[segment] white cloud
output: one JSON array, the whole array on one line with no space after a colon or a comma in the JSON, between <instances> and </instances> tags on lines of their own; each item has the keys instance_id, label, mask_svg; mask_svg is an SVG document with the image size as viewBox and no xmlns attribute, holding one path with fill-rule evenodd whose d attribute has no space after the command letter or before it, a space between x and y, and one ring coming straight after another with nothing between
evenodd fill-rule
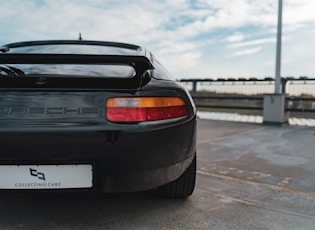
<instances>
[{"instance_id":1,"label":"white cloud","mask_svg":"<svg viewBox=\"0 0 315 230\"><path fill-rule=\"evenodd\" d=\"M205 6L211 8L216 9L216 14L213 15L214 21L216 27L229 27L233 28L241 26L250 25L267 25L267 26L275 24L275 18L276 12L275 1L271 0L258 0L254 1L246 0L236 0L232 1L228 0L202 0Z\"/></svg>"},{"instance_id":2,"label":"white cloud","mask_svg":"<svg viewBox=\"0 0 315 230\"><path fill-rule=\"evenodd\" d=\"M160 58L161 63L171 72L175 72L178 70L184 71L199 64L199 61L201 57L201 53L198 51L194 52L186 52L181 54L180 56L175 54L171 55L163 56Z\"/></svg>"},{"instance_id":3,"label":"white cloud","mask_svg":"<svg viewBox=\"0 0 315 230\"><path fill-rule=\"evenodd\" d=\"M228 45L228 48L238 48L250 46L260 45L268 43L275 43L276 41L276 37L272 37L274 38L268 38L252 40L251 41L239 42L232 44Z\"/></svg>"},{"instance_id":4,"label":"white cloud","mask_svg":"<svg viewBox=\"0 0 315 230\"><path fill-rule=\"evenodd\" d=\"M198 0L194 1L186 0L163 0L159 1L147 0L57 0L31 0L25 1L11 0L1 2L0 15L0 26L2 31L0 39L1 43L27 40L50 39L77 39L80 31L84 39L117 41L133 43L145 46L154 52L159 59L172 71L176 72L183 67L194 69L191 73L197 72L197 68L201 70L200 63L210 63L203 58L223 59L227 56L225 47L235 49L231 57L241 58L258 52L270 45L274 46L276 39L275 31L277 20L277 0ZM287 0L283 2L284 7L283 30L285 35L292 43L297 37L291 32L307 31L314 31L315 21L315 0ZM307 43L299 42L299 46L311 46L311 42L307 39ZM297 39L305 39L300 35ZM288 46L287 49L294 49ZM265 58L270 60L269 56Z\"/></svg>"},{"instance_id":5,"label":"white cloud","mask_svg":"<svg viewBox=\"0 0 315 230\"><path fill-rule=\"evenodd\" d=\"M260 47L257 47L243 50L236 52L229 56L230 57L237 57L241 56L254 54L258 52L262 49L261 45Z\"/></svg>"},{"instance_id":6,"label":"white cloud","mask_svg":"<svg viewBox=\"0 0 315 230\"><path fill-rule=\"evenodd\" d=\"M25 4L20 4L20 2L12 0L8 5L2 4L1 9L6 8L14 8L5 16L8 22L13 19L17 25L12 30L17 36L25 39L29 39L48 36L53 37L62 37L71 38L73 34L77 35L80 30L87 39L94 39L128 41L147 40L148 31L157 29L165 23L165 17L160 17L138 4L132 4L132 2L124 2L124 4L119 4L115 5L103 3L98 5L90 5L81 1L66 1L60 0L46 1L39 7L35 7L35 1L29 1ZM18 7L12 7L12 5L18 5Z\"/></svg>"},{"instance_id":7,"label":"white cloud","mask_svg":"<svg viewBox=\"0 0 315 230\"><path fill-rule=\"evenodd\" d=\"M287 1L283 1L283 23L286 24L291 25L300 24L311 23L315 24L315 16L314 12L315 6L315 1L309 0L285 0Z\"/></svg>"},{"instance_id":8,"label":"white cloud","mask_svg":"<svg viewBox=\"0 0 315 230\"><path fill-rule=\"evenodd\" d=\"M311 33L307 27L302 30L297 32L293 32L290 34L291 38L283 42L282 47L282 62L283 66L282 71L284 75L291 76L289 75L297 76L301 76L305 75L311 77L315 77L314 69L315 57L315 48L314 43L315 37L315 33Z\"/></svg>"},{"instance_id":9,"label":"white cloud","mask_svg":"<svg viewBox=\"0 0 315 230\"><path fill-rule=\"evenodd\" d=\"M237 32L232 35L227 37L226 40L228 43L240 42L244 40L245 36L243 33Z\"/></svg>"}]
</instances>

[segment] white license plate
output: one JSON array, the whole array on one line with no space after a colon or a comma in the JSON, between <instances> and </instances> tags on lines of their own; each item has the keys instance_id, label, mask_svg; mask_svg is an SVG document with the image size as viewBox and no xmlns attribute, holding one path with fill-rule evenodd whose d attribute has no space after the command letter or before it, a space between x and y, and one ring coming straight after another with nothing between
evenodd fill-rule
<instances>
[{"instance_id":1,"label":"white license plate","mask_svg":"<svg viewBox=\"0 0 315 230\"><path fill-rule=\"evenodd\" d=\"M18 165L0 165L0 189L56 189L79 188L91 188L93 184L93 172L92 165L85 165Z\"/></svg>"}]
</instances>

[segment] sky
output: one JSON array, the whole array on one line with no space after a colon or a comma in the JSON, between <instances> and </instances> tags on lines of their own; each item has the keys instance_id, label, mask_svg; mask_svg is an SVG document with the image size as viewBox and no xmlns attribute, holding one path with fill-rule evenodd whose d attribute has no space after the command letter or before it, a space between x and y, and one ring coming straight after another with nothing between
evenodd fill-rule
<instances>
[{"instance_id":1,"label":"sky","mask_svg":"<svg viewBox=\"0 0 315 230\"><path fill-rule=\"evenodd\" d=\"M246 78L253 77L262 78L275 76L276 44L278 0L127 0L11 0L1 1L0 14L0 46L8 43L32 40L69 39L78 39L80 32L84 40L96 40L122 42L136 44L145 47L152 52L176 79L199 78L218 78L239 77ZM315 0L283 0L283 19L281 75L285 77L290 76L297 77L302 76L315 77Z\"/></svg>"}]
</instances>

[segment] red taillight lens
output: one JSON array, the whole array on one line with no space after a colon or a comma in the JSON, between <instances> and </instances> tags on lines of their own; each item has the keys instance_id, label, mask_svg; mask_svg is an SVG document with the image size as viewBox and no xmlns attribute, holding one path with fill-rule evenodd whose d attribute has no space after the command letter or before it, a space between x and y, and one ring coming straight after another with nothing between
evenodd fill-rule
<instances>
[{"instance_id":1,"label":"red taillight lens","mask_svg":"<svg viewBox=\"0 0 315 230\"><path fill-rule=\"evenodd\" d=\"M133 97L129 98L111 98L107 100L107 104L106 116L109 121L114 122L134 122L153 121L184 117L188 115L185 103L183 99L175 97Z\"/></svg>"}]
</instances>

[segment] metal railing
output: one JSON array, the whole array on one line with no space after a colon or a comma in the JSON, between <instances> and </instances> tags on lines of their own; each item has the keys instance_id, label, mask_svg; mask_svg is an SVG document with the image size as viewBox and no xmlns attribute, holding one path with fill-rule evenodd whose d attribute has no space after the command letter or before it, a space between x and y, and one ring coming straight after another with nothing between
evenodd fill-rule
<instances>
[{"instance_id":1,"label":"metal railing","mask_svg":"<svg viewBox=\"0 0 315 230\"><path fill-rule=\"evenodd\" d=\"M197 107L202 108L219 108L232 109L251 110L262 110L263 108L263 96L253 96L227 95L223 96L194 96L193 98Z\"/></svg>"},{"instance_id":2,"label":"metal railing","mask_svg":"<svg viewBox=\"0 0 315 230\"><path fill-rule=\"evenodd\" d=\"M245 79L241 78L237 79L231 78L224 79L220 78L216 80L210 79L183 79L181 81L191 93L198 109L211 109L212 112L215 109L221 111L232 112L239 111L243 113L253 114L262 114L263 108L263 94L274 94L274 85L275 83L273 78L258 79L254 78ZM299 117L307 117L315 118L315 78L302 77L298 78L287 77L281 79L282 91L287 94L286 101L286 111L290 112L290 116Z\"/></svg>"}]
</instances>

